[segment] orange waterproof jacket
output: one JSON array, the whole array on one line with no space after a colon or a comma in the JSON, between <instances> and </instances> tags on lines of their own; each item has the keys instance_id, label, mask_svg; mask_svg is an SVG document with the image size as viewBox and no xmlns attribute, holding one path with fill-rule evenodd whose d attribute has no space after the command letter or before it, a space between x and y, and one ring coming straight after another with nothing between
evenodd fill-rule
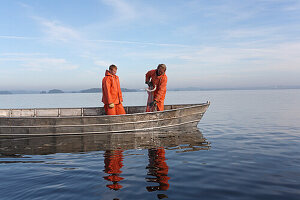
<instances>
[{"instance_id":1,"label":"orange waterproof jacket","mask_svg":"<svg viewBox=\"0 0 300 200\"><path fill-rule=\"evenodd\" d=\"M121 89L120 86L119 77L116 75L112 75L107 69L105 75L105 76L102 81L102 102L105 104L111 104L109 103L119 104L122 102L123 102Z\"/></svg>"},{"instance_id":2,"label":"orange waterproof jacket","mask_svg":"<svg viewBox=\"0 0 300 200\"><path fill-rule=\"evenodd\" d=\"M167 77L165 73L163 75L157 76L156 71L157 70L151 70L146 73L146 82L149 82L151 80L152 83L157 87L155 91L154 92L154 100L158 102L163 102L165 98L166 92L167 81Z\"/></svg>"}]
</instances>

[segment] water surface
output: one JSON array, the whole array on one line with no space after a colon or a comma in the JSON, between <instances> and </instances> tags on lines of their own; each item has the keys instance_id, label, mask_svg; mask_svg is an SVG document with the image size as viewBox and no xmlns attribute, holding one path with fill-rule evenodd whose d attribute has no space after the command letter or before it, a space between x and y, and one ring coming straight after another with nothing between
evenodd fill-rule
<instances>
[{"instance_id":1,"label":"water surface","mask_svg":"<svg viewBox=\"0 0 300 200\"><path fill-rule=\"evenodd\" d=\"M163 130L140 134L96 135L91 136L32 138L9 140L0 139L1 148L0 167L0 199L140 199L277 199L300 199L300 147L300 90L237 90L228 91L167 92L166 104L197 103L211 100L211 105L196 129L188 129L167 131ZM102 106L100 94L43 94L39 95L0 95L0 108L64 107ZM146 93L124 93L124 105L144 105L146 101Z\"/></svg>"}]
</instances>

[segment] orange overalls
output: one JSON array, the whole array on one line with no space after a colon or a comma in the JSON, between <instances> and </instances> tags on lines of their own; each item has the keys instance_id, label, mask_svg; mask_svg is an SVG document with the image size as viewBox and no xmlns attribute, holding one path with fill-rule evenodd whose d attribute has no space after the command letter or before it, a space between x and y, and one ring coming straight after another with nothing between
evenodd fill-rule
<instances>
[{"instance_id":1,"label":"orange overalls","mask_svg":"<svg viewBox=\"0 0 300 200\"><path fill-rule=\"evenodd\" d=\"M126 114L126 113L122 104L123 100L122 98L122 94L120 86L119 77L115 75L112 75L107 69L105 75L105 76L102 81L102 102L104 103L105 113L108 115L115 115ZM109 103L110 104L113 103L115 107L111 108L109 107Z\"/></svg>"},{"instance_id":2,"label":"orange overalls","mask_svg":"<svg viewBox=\"0 0 300 200\"><path fill-rule=\"evenodd\" d=\"M168 170L169 168L166 162L165 153L165 149L162 147L161 147L154 149L150 149L148 150L149 160L149 164L147 168L149 169L148 175L150 175L155 177L157 178L148 178L147 181L150 182L155 182L159 183L159 186L147 186L146 189L150 192L158 190L163 191L168 190L169 188L169 184L168 182L170 178L168 175Z\"/></svg>"},{"instance_id":3,"label":"orange overalls","mask_svg":"<svg viewBox=\"0 0 300 200\"><path fill-rule=\"evenodd\" d=\"M104 171L108 174L110 174L108 176L104 176L104 179L113 183L111 184L105 185L109 188L113 190L118 190L122 188L122 184L121 186L118 182L124 179L125 178L120 177L120 174L123 172L120 170L123 166L122 161L123 161L123 157L122 150L113 150L109 151L107 150L104 155L105 159L104 161L105 165L105 169Z\"/></svg>"},{"instance_id":4,"label":"orange overalls","mask_svg":"<svg viewBox=\"0 0 300 200\"><path fill-rule=\"evenodd\" d=\"M146 82L152 82L154 87L156 86L156 90L153 93L153 101L154 99L157 103L157 110L159 111L163 111L164 109L164 101L166 93L167 79L167 77L165 73L159 76L157 75L156 70L151 70L146 73ZM146 112L147 112L151 111L147 108Z\"/></svg>"}]
</instances>

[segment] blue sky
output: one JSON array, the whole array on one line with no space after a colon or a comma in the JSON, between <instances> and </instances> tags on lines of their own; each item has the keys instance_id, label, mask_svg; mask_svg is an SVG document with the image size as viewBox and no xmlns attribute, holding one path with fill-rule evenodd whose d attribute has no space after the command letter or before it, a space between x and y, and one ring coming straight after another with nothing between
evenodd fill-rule
<instances>
[{"instance_id":1,"label":"blue sky","mask_svg":"<svg viewBox=\"0 0 300 200\"><path fill-rule=\"evenodd\" d=\"M66 90L83 89L101 87L101 81L108 66L112 63L118 65L118 73L121 83L121 87L130 88L144 88L144 76L147 71L155 68L160 63L167 64L168 88L198 87L206 88L246 87L267 86L283 86L300 85L300 0L294 0L151 0L4 0L0 0L0 90L47 90L55 88Z\"/></svg>"}]
</instances>

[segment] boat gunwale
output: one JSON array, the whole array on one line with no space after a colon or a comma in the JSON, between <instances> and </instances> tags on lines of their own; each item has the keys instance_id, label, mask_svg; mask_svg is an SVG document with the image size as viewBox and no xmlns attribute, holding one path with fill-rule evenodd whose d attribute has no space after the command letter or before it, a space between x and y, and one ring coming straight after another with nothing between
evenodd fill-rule
<instances>
[{"instance_id":1,"label":"boat gunwale","mask_svg":"<svg viewBox=\"0 0 300 200\"><path fill-rule=\"evenodd\" d=\"M101 118L105 117L105 118L125 116L129 116L138 115L136 116L142 115L146 115L160 113L165 113L172 112L177 110L181 110L191 108L202 106L208 106L210 105L210 101L205 102L207 103L193 104L179 104L165 105L168 106L184 106L179 108L172 109L161 111L148 112L136 113L127 114L115 115L103 115L83 116L54 116L50 117L48 116L42 117L44 116L26 117L0 117L0 119L56 119L54 118L60 119L79 118ZM83 107L81 108L31 108L34 109L73 109L92 108L102 108L100 107ZM0 109L1 110L27 110L25 109ZM139 107L137 106L125 106L128 107ZM190 105L186 107L185 106L184 108L185 105ZM143 106L138 106L141 107L145 107Z\"/></svg>"},{"instance_id":2,"label":"boat gunwale","mask_svg":"<svg viewBox=\"0 0 300 200\"><path fill-rule=\"evenodd\" d=\"M135 124L149 122L156 122L160 121L177 119L186 117L188 116L201 114L201 116L203 116L205 112L205 111L203 112L194 112L189 114L173 117L163 118L159 119L155 119L139 121L120 122L116 123L97 124L83 124L59 125L45 125L27 126L1 126L0 124L0 128L45 128L56 127L54 128L63 127L82 127L97 126L101 126L116 125L131 124Z\"/></svg>"}]
</instances>

